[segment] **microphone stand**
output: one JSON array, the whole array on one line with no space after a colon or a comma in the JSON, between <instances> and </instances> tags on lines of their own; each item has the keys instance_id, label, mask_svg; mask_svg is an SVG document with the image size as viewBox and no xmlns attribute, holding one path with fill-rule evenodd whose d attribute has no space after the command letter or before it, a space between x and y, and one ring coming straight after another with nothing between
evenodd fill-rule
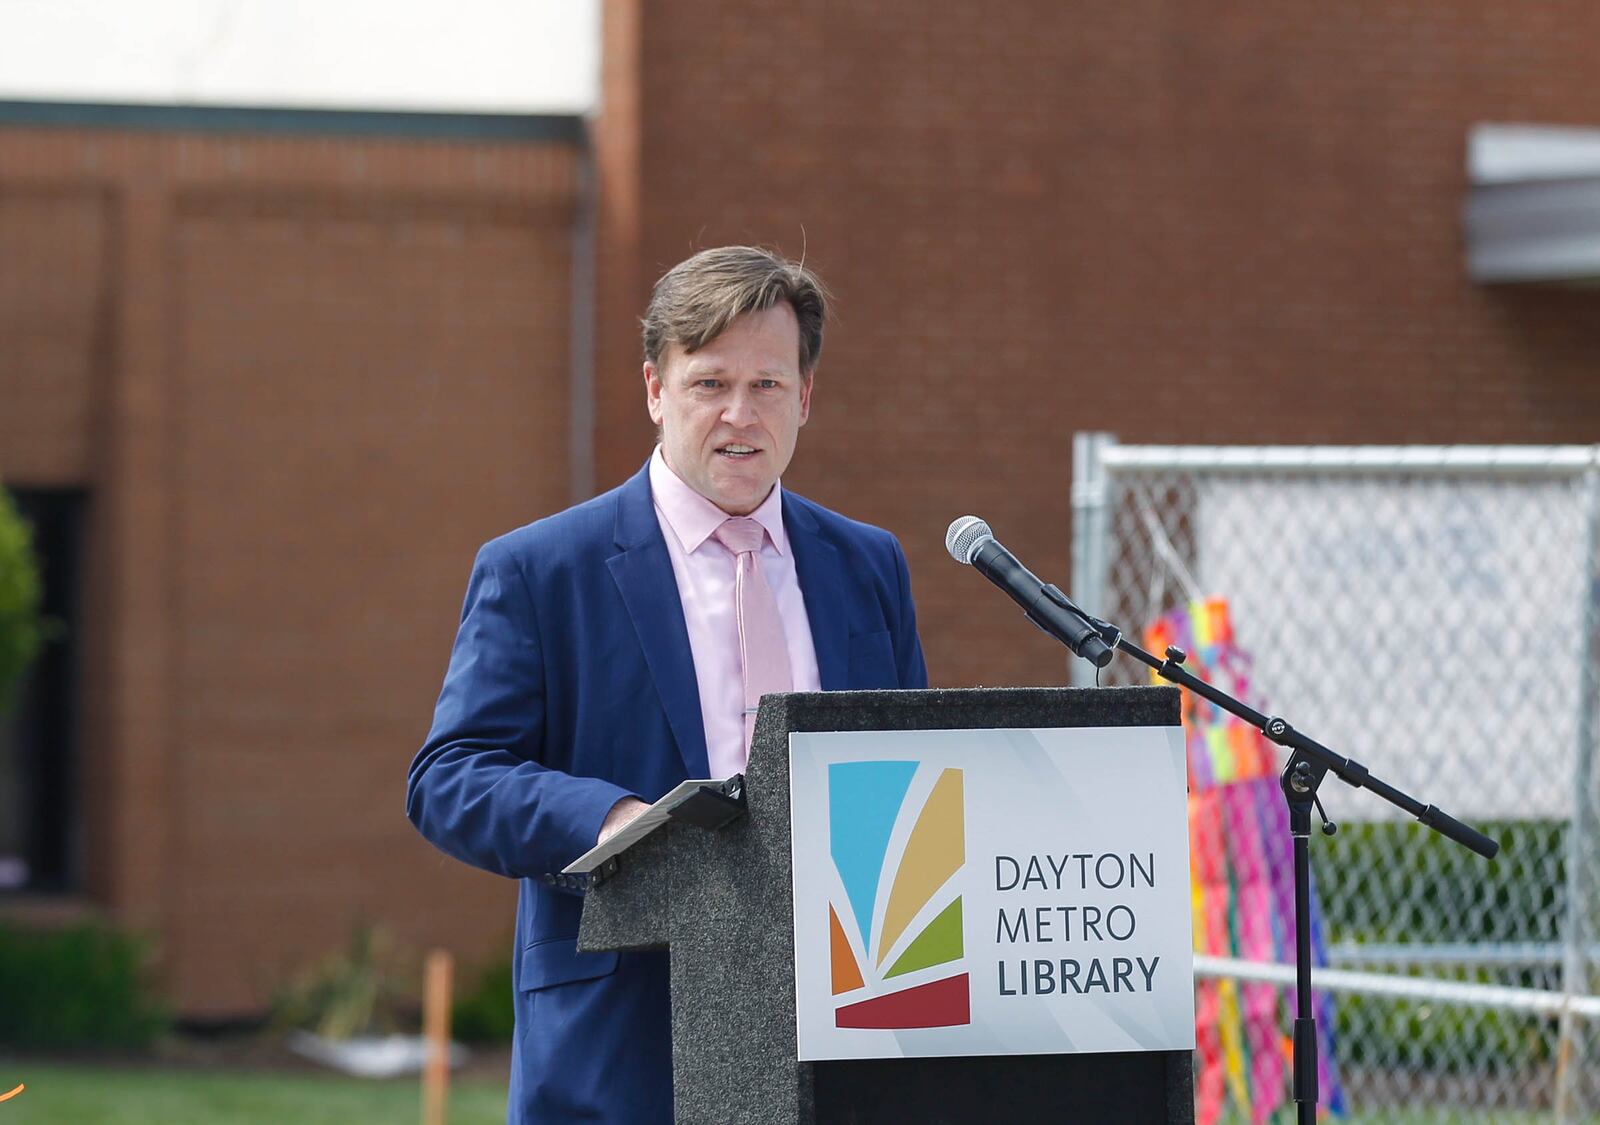
<instances>
[{"instance_id":1,"label":"microphone stand","mask_svg":"<svg viewBox=\"0 0 1600 1125\"><path fill-rule=\"evenodd\" d=\"M1297 1103L1298 1125L1314 1125L1318 1095L1317 1040L1311 993L1310 871L1309 848L1311 811L1315 806L1325 835L1334 835L1337 827L1327 818L1316 793L1329 772L1355 788L1367 788L1432 829L1488 859L1499 851L1499 843L1431 805L1426 805L1372 775L1362 764L1344 757L1293 728L1285 719L1263 714L1186 670L1184 650L1169 645L1162 660L1125 638L1120 628L1086 613L1063 596L1067 608L1094 629L1107 646L1125 652L1164 679L1190 691L1259 729L1267 739L1292 751L1278 783L1289 809L1289 829L1293 841L1297 1012L1293 1032L1293 1099Z\"/></svg>"}]
</instances>

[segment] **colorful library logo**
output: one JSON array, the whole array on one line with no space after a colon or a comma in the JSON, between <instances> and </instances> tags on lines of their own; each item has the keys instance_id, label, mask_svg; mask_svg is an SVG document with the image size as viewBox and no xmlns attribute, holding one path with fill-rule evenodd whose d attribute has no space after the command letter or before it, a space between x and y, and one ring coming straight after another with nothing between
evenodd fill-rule
<instances>
[{"instance_id":1,"label":"colorful library logo","mask_svg":"<svg viewBox=\"0 0 1600 1125\"><path fill-rule=\"evenodd\" d=\"M921 764L915 761L839 762L828 766L830 849L843 892L842 901L829 903L831 982L838 1028L902 1029L958 1026L971 1023L969 977L963 969L962 899L955 891L953 877L965 863L964 771L953 768L929 771L937 774L919 810L904 808ZM910 823L909 832L895 833L897 823Z\"/></svg>"}]
</instances>

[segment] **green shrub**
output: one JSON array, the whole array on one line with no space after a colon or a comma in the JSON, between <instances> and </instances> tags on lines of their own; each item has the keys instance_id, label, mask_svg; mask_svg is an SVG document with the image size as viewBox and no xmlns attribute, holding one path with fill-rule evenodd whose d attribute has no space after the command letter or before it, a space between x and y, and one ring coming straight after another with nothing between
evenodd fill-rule
<instances>
[{"instance_id":1,"label":"green shrub","mask_svg":"<svg viewBox=\"0 0 1600 1125\"><path fill-rule=\"evenodd\" d=\"M1310 850L1331 942L1557 942L1565 903L1566 825L1560 821L1480 820L1473 825L1502 845L1498 859L1486 860L1414 821L1343 822L1333 838L1314 836ZM1365 888L1349 884L1358 875L1370 881ZM1341 888L1341 893L1329 894L1325 888Z\"/></svg>"},{"instance_id":2,"label":"green shrub","mask_svg":"<svg viewBox=\"0 0 1600 1125\"><path fill-rule=\"evenodd\" d=\"M471 1043L509 1042L512 1037L514 1018L512 999L512 977L510 959L506 958L482 970L473 989L459 994L452 1011L452 1037L461 1041Z\"/></svg>"},{"instance_id":3,"label":"green shrub","mask_svg":"<svg viewBox=\"0 0 1600 1125\"><path fill-rule=\"evenodd\" d=\"M1535 1014L1404 999L1347 994L1336 997L1336 1054L1341 1065L1360 1070L1385 1070L1410 1074L1453 1072L1482 1073L1500 1069L1524 1072L1550 1064L1554 1022Z\"/></svg>"},{"instance_id":4,"label":"green shrub","mask_svg":"<svg viewBox=\"0 0 1600 1125\"><path fill-rule=\"evenodd\" d=\"M1368 872L1373 886L1321 897L1329 943L1432 944L1557 943L1565 895L1566 825L1555 821L1483 820L1475 825L1503 846L1499 859L1488 862L1415 822L1346 822L1331 840L1313 836L1312 855L1321 887L1337 885L1339 873ZM1501 1067L1529 1069L1549 1062L1554 1024L1545 1017L1490 1008L1366 995L1336 994L1338 1055L1341 1065L1417 1072L1483 1071ZM1533 967L1479 966L1409 968L1363 966L1374 971L1399 971L1459 981L1529 988L1551 988L1550 970Z\"/></svg>"},{"instance_id":5,"label":"green shrub","mask_svg":"<svg viewBox=\"0 0 1600 1125\"><path fill-rule=\"evenodd\" d=\"M5 490L0 488L0 713L4 712L10 700L13 688L37 653L42 640L40 616L42 589L29 526L19 515Z\"/></svg>"},{"instance_id":6,"label":"green shrub","mask_svg":"<svg viewBox=\"0 0 1600 1125\"><path fill-rule=\"evenodd\" d=\"M169 1027L170 1015L153 997L148 972L149 944L144 940L92 923L60 929L31 929L0 923L0 1046L40 1051L91 1048L139 1049L148 1046Z\"/></svg>"}]
</instances>

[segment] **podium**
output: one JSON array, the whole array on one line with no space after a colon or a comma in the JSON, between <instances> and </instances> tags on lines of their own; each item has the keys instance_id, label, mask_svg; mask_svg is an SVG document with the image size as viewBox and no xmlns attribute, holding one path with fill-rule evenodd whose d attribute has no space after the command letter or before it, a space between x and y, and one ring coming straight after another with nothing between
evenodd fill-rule
<instances>
[{"instance_id":1,"label":"podium","mask_svg":"<svg viewBox=\"0 0 1600 1125\"><path fill-rule=\"evenodd\" d=\"M803 732L1177 726L1180 722L1179 690L1167 686L1095 689L991 689L801 693L766 696L760 706L744 786L748 814L715 831L673 822L624 851L587 893L579 938L580 951L669 949L675 1115L683 1123L772 1123L983 1122L1030 1119L1126 1125L1193 1122L1192 1053L1188 1050L798 1061L790 823L789 734Z\"/></svg>"}]
</instances>

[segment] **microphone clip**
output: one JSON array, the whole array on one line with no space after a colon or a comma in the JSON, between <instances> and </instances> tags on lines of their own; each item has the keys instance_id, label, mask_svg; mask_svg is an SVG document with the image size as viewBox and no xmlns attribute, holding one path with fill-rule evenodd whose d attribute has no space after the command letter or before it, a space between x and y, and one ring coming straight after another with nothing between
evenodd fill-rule
<instances>
[{"instance_id":1,"label":"microphone clip","mask_svg":"<svg viewBox=\"0 0 1600 1125\"><path fill-rule=\"evenodd\" d=\"M1120 636L1120 630L1085 613L1062 591L1054 584L1042 584L1039 593L1048 602L1072 615L1088 629L1088 633L1077 640L1076 644L1069 640L1068 644L1075 654L1088 661L1097 668L1102 668L1111 660L1116 641ZM1030 612L1025 615L1044 631L1059 638L1059 634ZM1105 632L1110 629L1111 639L1107 641Z\"/></svg>"},{"instance_id":2,"label":"microphone clip","mask_svg":"<svg viewBox=\"0 0 1600 1125\"><path fill-rule=\"evenodd\" d=\"M1116 626L1085 612L1054 584L1048 584L1041 587L1041 593L1053 603L1071 613L1091 628L1108 649L1114 649L1122 635L1121 630Z\"/></svg>"}]
</instances>

